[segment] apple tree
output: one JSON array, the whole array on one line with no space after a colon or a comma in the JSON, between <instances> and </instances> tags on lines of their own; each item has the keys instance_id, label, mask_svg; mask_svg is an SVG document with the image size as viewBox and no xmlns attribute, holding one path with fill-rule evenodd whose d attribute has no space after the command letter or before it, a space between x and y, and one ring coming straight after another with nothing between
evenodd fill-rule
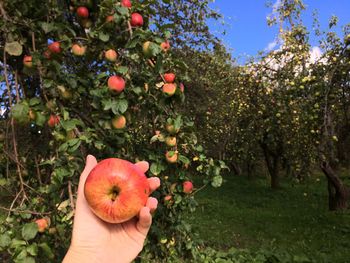
<instances>
[{"instance_id":1,"label":"apple tree","mask_svg":"<svg viewBox=\"0 0 350 263\"><path fill-rule=\"evenodd\" d=\"M182 215L194 210L196 205L190 181L197 175L216 186L221 184L220 169L225 168L224 164L207 157L196 137L194 123L189 116L180 112L185 95L182 82L186 77L177 72L186 72L186 65L175 57L172 50L171 35L166 26L160 27L158 33L149 29L151 18L156 16L158 4L154 1L99 1L85 0L41 2L36 0L22 1L0 2L1 19L0 24L1 93L0 148L2 153L0 159L1 215L0 240L1 260L7 261L11 258L16 262L37 262L60 261L68 248L74 214L77 183L87 154L94 154L99 160L109 157L123 158L133 162L144 160L150 161L150 176L159 176L162 182L161 188L154 194L160 202L146 246L138 261L168 261L172 259L195 256L197 249L196 243L191 234L191 227L185 221ZM175 80L169 80L164 73L175 73Z\"/></svg>"}]
</instances>

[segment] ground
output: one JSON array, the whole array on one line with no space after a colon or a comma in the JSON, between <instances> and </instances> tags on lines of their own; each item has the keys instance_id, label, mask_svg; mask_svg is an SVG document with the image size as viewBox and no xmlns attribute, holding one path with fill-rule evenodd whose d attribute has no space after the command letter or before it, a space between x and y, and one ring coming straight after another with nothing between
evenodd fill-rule
<instances>
[{"instance_id":1,"label":"ground","mask_svg":"<svg viewBox=\"0 0 350 263\"><path fill-rule=\"evenodd\" d=\"M265 178L260 178L250 181L245 177L227 175L223 187L217 188L208 187L197 193L196 199L199 204L197 211L189 217L194 227L205 244L219 250L226 250L232 247L239 248L259 249L278 253L287 252L291 255L298 255L305 256L315 262L324 262L341 263L350 262L350 212L329 212L327 205L327 191L325 179L321 176L316 176L301 184L285 179L281 189L276 191L269 189L268 182Z\"/></svg>"}]
</instances>

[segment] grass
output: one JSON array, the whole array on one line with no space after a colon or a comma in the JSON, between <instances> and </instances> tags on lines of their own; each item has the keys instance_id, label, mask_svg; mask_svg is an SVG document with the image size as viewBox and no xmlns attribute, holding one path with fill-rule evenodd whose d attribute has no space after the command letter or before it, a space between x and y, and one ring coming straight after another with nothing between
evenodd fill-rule
<instances>
[{"instance_id":1,"label":"grass","mask_svg":"<svg viewBox=\"0 0 350 263\"><path fill-rule=\"evenodd\" d=\"M198 209L189 218L194 228L199 234L199 238L204 241L206 245L222 250L234 247L238 248L280 250L286 251L291 254L303 254L317 262L324 262L341 263L350 262L350 212L329 212L327 205L327 192L326 183L323 177L314 178L303 184L297 184L290 182L285 182L280 190L276 191L269 189L267 181L262 178L250 181L243 177L227 176L225 182L221 188L215 188L209 187L197 193L196 199L199 204Z\"/></svg>"}]
</instances>

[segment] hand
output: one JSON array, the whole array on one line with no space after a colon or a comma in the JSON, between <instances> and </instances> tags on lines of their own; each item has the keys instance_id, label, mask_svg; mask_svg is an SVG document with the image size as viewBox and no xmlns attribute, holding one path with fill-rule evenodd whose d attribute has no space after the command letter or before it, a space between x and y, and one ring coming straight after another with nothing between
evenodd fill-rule
<instances>
[{"instance_id":1,"label":"hand","mask_svg":"<svg viewBox=\"0 0 350 263\"><path fill-rule=\"evenodd\" d=\"M151 213L157 208L157 199L149 196L146 206L141 209L139 213L138 218L134 218L129 221L119 224L111 224L103 221L93 214L88 205L84 195L84 184L88 175L97 163L96 158L90 154L87 158L86 166L80 177L74 222L72 240L70 248L62 263L71 263L80 262L88 263L92 262L111 263L125 263L133 261L141 251L146 237L151 225L152 221ZM148 180L152 192L160 186L160 179L155 177ZM140 162L135 164L144 172L148 171L149 166L147 162Z\"/></svg>"}]
</instances>

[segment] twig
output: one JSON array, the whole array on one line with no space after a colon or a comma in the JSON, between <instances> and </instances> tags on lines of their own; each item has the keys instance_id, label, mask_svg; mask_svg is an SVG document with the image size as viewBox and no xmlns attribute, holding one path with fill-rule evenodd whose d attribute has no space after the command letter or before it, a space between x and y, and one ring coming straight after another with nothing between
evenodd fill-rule
<instances>
[{"instance_id":1,"label":"twig","mask_svg":"<svg viewBox=\"0 0 350 263\"><path fill-rule=\"evenodd\" d=\"M2 15L2 16L4 19L5 20L9 21L10 19L7 14L3 6L3 2L4 1L0 0L0 12Z\"/></svg>"},{"instance_id":2,"label":"twig","mask_svg":"<svg viewBox=\"0 0 350 263\"><path fill-rule=\"evenodd\" d=\"M35 161L36 168L38 180L40 185L42 185L41 173L39 167L37 156L36 155L34 159Z\"/></svg>"},{"instance_id":3,"label":"twig","mask_svg":"<svg viewBox=\"0 0 350 263\"><path fill-rule=\"evenodd\" d=\"M75 208L73 195L72 190L72 184L70 180L68 182L68 190L70 202L70 205L73 211L74 212L75 212Z\"/></svg>"},{"instance_id":4,"label":"twig","mask_svg":"<svg viewBox=\"0 0 350 263\"><path fill-rule=\"evenodd\" d=\"M153 69L155 66L154 62L150 59L148 59L148 63L150 64ZM166 82L162 74L159 73L159 75L162 79L165 84Z\"/></svg>"},{"instance_id":5,"label":"twig","mask_svg":"<svg viewBox=\"0 0 350 263\"><path fill-rule=\"evenodd\" d=\"M19 210L11 208L8 208L0 206L0 209L11 212L23 213L27 213L35 215L48 215L52 213L50 212L37 212L29 210Z\"/></svg>"},{"instance_id":6,"label":"twig","mask_svg":"<svg viewBox=\"0 0 350 263\"><path fill-rule=\"evenodd\" d=\"M12 202L9 209L12 209L15 203L22 191L21 189L17 194L13 201ZM9 212L7 216L7 219L10 215L11 210L9 210Z\"/></svg>"},{"instance_id":7,"label":"twig","mask_svg":"<svg viewBox=\"0 0 350 263\"><path fill-rule=\"evenodd\" d=\"M15 74L15 82L16 96L17 102L21 101L20 100L19 90L18 83L18 72L16 69Z\"/></svg>"},{"instance_id":8,"label":"twig","mask_svg":"<svg viewBox=\"0 0 350 263\"><path fill-rule=\"evenodd\" d=\"M131 37L133 36L133 32L130 21L127 22L128 26L128 30L130 34L130 38Z\"/></svg>"}]
</instances>

